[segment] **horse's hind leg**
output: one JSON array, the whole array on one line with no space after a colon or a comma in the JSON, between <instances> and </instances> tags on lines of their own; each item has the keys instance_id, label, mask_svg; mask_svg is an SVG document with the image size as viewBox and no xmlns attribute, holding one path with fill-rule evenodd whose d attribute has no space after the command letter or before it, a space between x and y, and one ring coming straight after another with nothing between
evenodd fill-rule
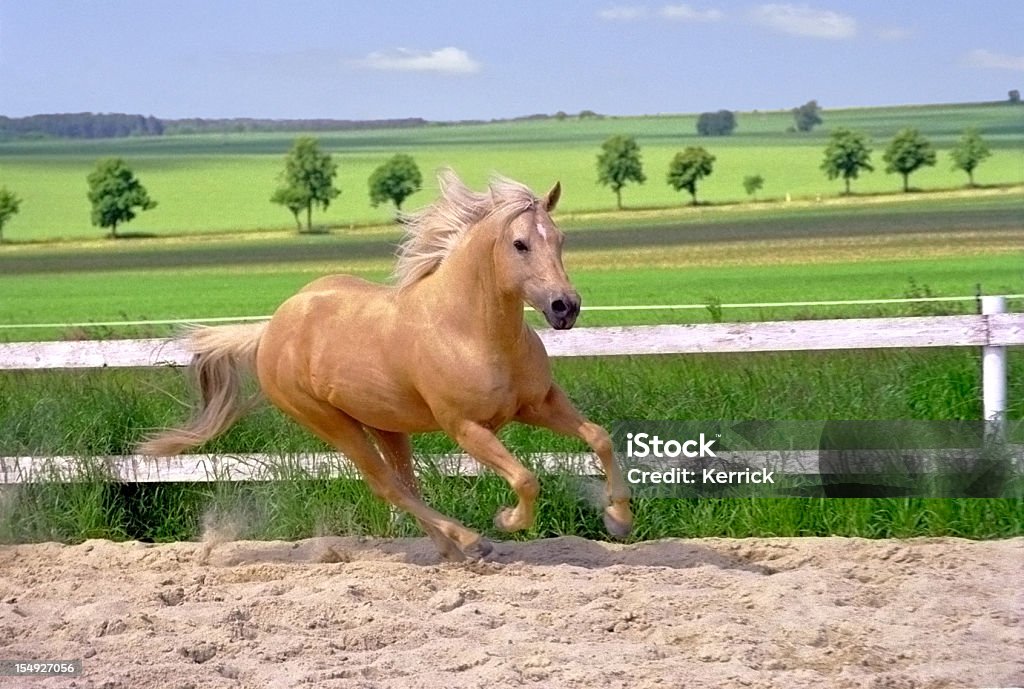
<instances>
[{"instance_id":1,"label":"horse's hind leg","mask_svg":"<svg viewBox=\"0 0 1024 689\"><path fill-rule=\"evenodd\" d=\"M370 440L363 426L354 419L331 405L304 395L288 396L267 392L272 401L320 437L340 450L356 465L372 491L384 500L405 510L456 544L459 548L456 554L475 559L487 555L491 549L490 543L458 522L430 508L407 488ZM442 551L444 555L453 555Z\"/></svg>"},{"instance_id":2,"label":"horse's hind leg","mask_svg":"<svg viewBox=\"0 0 1024 689\"><path fill-rule=\"evenodd\" d=\"M394 471L405 487L414 495L420 496L420 490L418 481L413 470L411 441L407 434L388 431L367 427L367 429L374 438L385 460Z\"/></svg>"},{"instance_id":3,"label":"horse's hind leg","mask_svg":"<svg viewBox=\"0 0 1024 689\"><path fill-rule=\"evenodd\" d=\"M547 428L559 433L580 438L588 444L599 457L606 476L606 494L609 502L604 511L604 524L613 536L624 537L632 530L633 518L629 503L630 492L614 456L611 439L605 429L585 418L574 406L559 386L553 384L542 404L522 409L516 417L519 422Z\"/></svg>"},{"instance_id":4,"label":"horse's hind leg","mask_svg":"<svg viewBox=\"0 0 1024 689\"><path fill-rule=\"evenodd\" d=\"M385 460L395 473L405 488L412 494L418 497L420 493L418 481L413 470L411 442L407 434L393 432L372 428L368 428ZM419 526L432 540L445 559L459 559L459 549L457 544L427 522L417 519Z\"/></svg>"}]
</instances>

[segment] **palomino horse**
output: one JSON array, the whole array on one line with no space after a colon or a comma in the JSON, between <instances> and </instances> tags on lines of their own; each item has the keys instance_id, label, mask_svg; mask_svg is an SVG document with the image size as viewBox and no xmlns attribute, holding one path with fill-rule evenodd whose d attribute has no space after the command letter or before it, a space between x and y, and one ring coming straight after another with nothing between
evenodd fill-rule
<instances>
[{"instance_id":1,"label":"palomino horse","mask_svg":"<svg viewBox=\"0 0 1024 689\"><path fill-rule=\"evenodd\" d=\"M492 546L477 533L423 503L413 469L409 434L442 429L473 457L505 478L518 496L518 505L498 512L494 524L506 532L530 527L540 483L502 444L494 433L511 420L582 438L600 458L607 480L604 525L615 537L629 534L632 523L628 489L615 460L608 432L581 416L552 378L549 359L540 338L524 321L523 301L538 309L554 329L571 329L580 310L580 298L567 279L561 258L564 235L549 218L561 193L557 183L544 198L537 198L527 187L507 179L492 180L488 193L471 192L450 170L440 173L441 199L406 220L409 233L400 248L394 286L376 285L348 275L317 279L281 305L268 323L198 328L189 339L203 404L189 425L153 436L139 448L144 455L173 455L220 434L252 405L242 394L242 374L255 370L263 396L343 453L355 464L375 494L412 514L447 559L482 558Z\"/></svg>"}]
</instances>

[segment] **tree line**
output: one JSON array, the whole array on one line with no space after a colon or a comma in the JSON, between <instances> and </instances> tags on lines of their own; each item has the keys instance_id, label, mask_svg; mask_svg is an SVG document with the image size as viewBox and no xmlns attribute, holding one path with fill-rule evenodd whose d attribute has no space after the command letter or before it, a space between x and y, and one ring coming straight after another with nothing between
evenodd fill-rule
<instances>
[{"instance_id":1,"label":"tree line","mask_svg":"<svg viewBox=\"0 0 1024 689\"><path fill-rule=\"evenodd\" d=\"M64 114L46 114L17 118L0 116L0 138L52 137L65 138L110 138L134 136L157 136L165 134L165 126L163 121L152 116L120 114L66 113Z\"/></svg>"},{"instance_id":2,"label":"tree line","mask_svg":"<svg viewBox=\"0 0 1024 689\"><path fill-rule=\"evenodd\" d=\"M334 185L338 167L330 154L321 150L318 140L313 137L298 137L287 155L279 186L269 198L270 202L283 206L293 215L297 228L301 233L304 214L306 232L313 232L312 213L315 208L325 211L342 191ZM155 208L157 204L122 158L106 158L98 161L95 168L87 177L91 224L110 231L110 237L119 238L118 227L133 220L139 212ZM846 194L851 193L851 182L863 172L873 172L871 141L866 134L845 128L831 131L820 168L829 179L843 178ZM597 157L598 182L615 192L617 209L623 209L622 191L631 181L642 185L646 180L641 158L641 150L634 137L617 135L605 140ZM422 175L412 156L400 153L394 155L374 170L368 179L370 202L375 207L390 201L398 214L404 201L422 188ZM909 176L921 168L936 165L937 157L935 146L915 128L902 129L890 142L882 154L886 172L901 174L904 192L910 191ZM697 185L712 174L716 157L700 146L688 146L671 159L665 180L672 189L689 193L692 205L697 205ZM975 187L974 172L992 151L976 129L967 129L950 152L952 167L968 174L968 186ZM3 227L19 212L22 201L13 191L0 186L0 242L4 242ZM744 191L753 197L764 185L765 179L759 173L746 176L743 181Z\"/></svg>"},{"instance_id":3,"label":"tree line","mask_svg":"<svg viewBox=\"0 0 1024 689\"><path fill-rule=\"evenodd\" d=\"M575 116L561 111L553 115L537 114L520 117L486 120L466 120L455 122L431 122L419 117L363 120L321 118L311 119L227 118L190 118L172 119L121 113L74 113L42 114L16 118L0 116L0 139L30 138L80 138L85 139L147 136L239 133L252 132L320 132L422 127L430 125L479 124L498 122L517 122L548 119L563 120L573 117L580 120L599 119L604 116L590 110L583 110Z\"/></svg>"},{"instance_id":4,"label":"tree line","mask_svg":"<svg viewBox=\"0 0 1024 689\"><path fill-rule=\"evenodd\" d=\"M42 114L16 118L0 116L0 138L79 138L86 139L209 133L270 132L302 132L337 131L425 126L429 122L421 118L383 119L373 120L303 119L207 118L164 119L136 114L83 112L77 113Z\"/></svg>"},{"instance_id":5,"label":"tree line","mask_svg":"<svg viewBox=\"0 0 1024 689\"><path fill-rule=\"evenodd\" d=\"M407 118L360 120L322 118L308 119L232 118L190 118L172 119L121 113L72 113L42 114L16 118L0 116L0 138L110 138L136 136L182 135L208 133L275 132L314 132L417 127L430 125L475 124L539 120L600 119L606 117L591 110L583 110L573 116L561 110L552 115L542 113L510 118L432 123L422 118ZM702 136L722 136L732 134L737 125L736 113L724 110L701 113L696 122L697 133ZM822 110L815 99L790 110L795 122L787 131L807 133L822 122ZM1015 89L1008 92L1007 102L1018 105L1021 101L1019 91Z\"/></svg>"},{"instance_id":6,"label":"tree line","mask_svg":"<svg viewBox=\"0 0 1024 689\"><path fill-rule=\"evenodd\" d=\"M713 112L706 112L699 115L696 122L696 130L699 136L727 136L732 134L737 126L737 120L734 112L723 109ZM815 99L790 110L795 122L788 131L808 132L823 121L821 117L822 110Z\"/></svg>"},{"instance_id":7,"label":"tree line","mask_svg":"<svg viewBox=\"0 0 1024 689\"><path fill-rule=\"evenodd\" d=\"M829 179L843 178L845 185L845 194L851 194L851 180L858 178L861 172L875 170L871 160L871 141L867 134L844 128L831 131L820 168ZM617 209L622 210L622 189L631 182L642 184L646 181L639 146L633 136L617 135L605 140L597 159L598 183L610 187L615 194ZM906 128L897 133L884 150L882 159L886 164L885 172L901 174L904 192L910 192L910 175L923 167L934 166L937 161L936 150L930 141L915 128ZM689 146L672 158L666 176L666 183L675 190L689 192L691 205L697 205L697 184L712 174L716 157L700 146ZM968 176L968 186L975 186L974 171L991 153L990 148L976 129L967 129L950 152L952 169L964 171ZM764 186L764 177L759 173L744 177L743 186L748 195L754 195Z\"/></svg>"},{"instance_id":8,"label":"tree line","mask_svg":"<svg viewBox=\"0 0 1024 689\"><path fill-rule=\"evenodd\" d=\"M334 185L338 167L330 154L321 150L316 138L305 136L297 138L285 159L284 169L280 176L280 185L269 198L270 202L283 206L293 215L298 231L302 231L301 215L305 217L305 231L313 232L312 215L314 208L326 211L331 203L342 191ZM87 176L90 219L93 225L110 231L110 238L119 238L118 228L134 219L140 212L153 209L158 205L123 158L103 158ZM375 207L391 201L399 214L403 202L422 187L422 175L413 158L405 154L395 154L373 171L368 180L370 202ZM3 227L20 211L22 200L13 191L0 186L0 243L4 242Z\"/></svg>"}]
</instances>

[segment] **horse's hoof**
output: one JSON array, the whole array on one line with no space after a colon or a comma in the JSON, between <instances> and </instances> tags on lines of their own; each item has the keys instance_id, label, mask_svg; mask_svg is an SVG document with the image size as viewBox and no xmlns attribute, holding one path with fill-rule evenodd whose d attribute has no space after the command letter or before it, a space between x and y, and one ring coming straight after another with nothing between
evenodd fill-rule
<instances>
[{"instance_id":1,"label":"horse's hoof","mask_svg":"<svg viewBox=\"0 0 1024 689\"><path fill-rule=\"evenodd\" d=\"M462 550L463 555L468 559L473 560L481 560L491 553L493 549L493 545L486 539L482 537L476 541L465 547Z\"/></svg>"},{"instance_id":2,"label":"horse's hoof","mask_svg":"<svg viewBox=\"0 0 1024 689\"><path fill-rule=\"evenodd\" d=\"M603 521L606 529L610 535L616 538L625 538L631 533L633 520L628 508L625 509L625 515L621 514L622 510L613 505L605 508L603 517Z\"/></svg>"},{"instance_id":3,"label":"horse's hoof","mask_svg":"<svg viewBox=\"0 0 1024 689\"><path fill-rule=\"evenodd\" d=\"M504 532L510 532L522 530L528 527L528 524L523 524L521 520L516 518L516 508L504 507L495 516L493 522L496 528Z\"/></svg>"},{"instance_id":4,"label":"horse's hoof","mask_svg":"<svg viewBox=\"0 0 1024 689\"><path fill-rule=\"evenodd\" d=\"M461 550L454 548L452 549L439 549L438 551L442 561L452 563L462 562L466 560L466 557Z\"/></svg>"},{"instance_id":5,"label":"horse's hoof","mask_svg":"<svg viewBox=\"0 0 1024 689\"><path fill-rule=\"evenodd\" d=\"M435 546L443 560L449 562L460 562L464 560L465 556L455 543L449 539L445 538L441 541L434 539Z\"/></svg>"}]
</instances>

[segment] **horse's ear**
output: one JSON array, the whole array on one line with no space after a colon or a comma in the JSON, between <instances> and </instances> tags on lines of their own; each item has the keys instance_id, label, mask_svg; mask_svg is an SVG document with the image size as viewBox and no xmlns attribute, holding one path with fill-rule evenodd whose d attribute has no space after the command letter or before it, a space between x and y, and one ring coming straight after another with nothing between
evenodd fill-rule
<instances>
[{"instance_id":1,"label":"horse's ear","mask_svg":"<svg viewBox=\"0 0 1024 689\"><path fill-rule=\"evenodd\" d=\"M544 202L545 210L550 213L555 209L560 198L561 192L561 187L560 182L556 182L554 186L550 190L545 197Z\"/></svg>"}]
</instances>

